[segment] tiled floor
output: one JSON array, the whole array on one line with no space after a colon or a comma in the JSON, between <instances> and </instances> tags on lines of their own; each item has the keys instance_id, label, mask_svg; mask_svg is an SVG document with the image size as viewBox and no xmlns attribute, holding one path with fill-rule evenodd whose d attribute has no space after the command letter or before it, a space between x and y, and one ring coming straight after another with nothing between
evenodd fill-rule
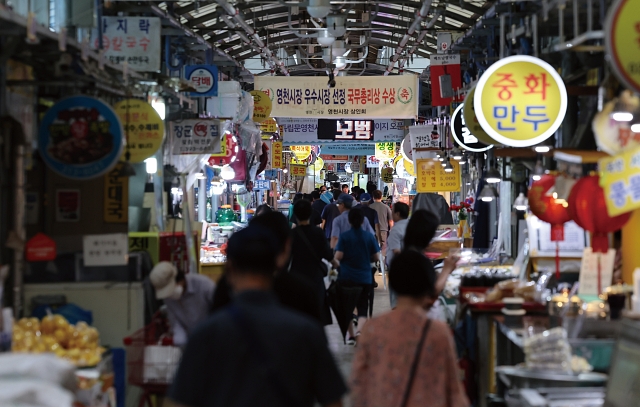
<instances>
[{"instance_id":1,"label":"tiled floor","mask_svg":"<svg viewBox=\"0 0 640 407\"><path fill-rule=\"evenodd\" d=\"M348 380L351 369L351 364L355 348L349 345L345 345L341 337L341 333L337 323L325 327L328 342L345 380ZM390 310L389 301L389 296L388 291L383 288L382 280L382 276L375 276L379 286L374 291L373 315L375 316ZM344 406L348 407L351 405L348 396L344 400Z\"/></svg>"}]
</instances>

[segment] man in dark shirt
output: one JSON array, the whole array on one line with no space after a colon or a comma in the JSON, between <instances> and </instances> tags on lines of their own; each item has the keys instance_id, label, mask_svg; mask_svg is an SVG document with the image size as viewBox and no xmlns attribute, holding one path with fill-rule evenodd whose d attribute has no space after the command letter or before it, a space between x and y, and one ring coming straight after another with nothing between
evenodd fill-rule
<instances>
[{"instance_id":1,"label":"man in dark shirt","mask_svg":"<svg viewBox=\"0 0 640 407\"><path fill-rule=\"evenodd\" d=\"M340 212L337 205L336 201L340 195L341 191L335 188L332 192L335 201L325 206L321 216L322 220L322 224L321 226L325 233L325 237L329 240L331 236L333 220L340 215Z\"/></svg>"},{"instance_id":2,"label":"man in dark shirt","mask_svg":"<svg viewBox=\"0 0 640 407\"><path fill-rule=\"evenodd\" d=\"M291 406L312 407L316 401L324 406L342 407L341 399L347 389L329 350L322 327L307 317L280 305L272 291L273 271L280 266L281 259L278 239L270 230L259 225L251 225L231 236L227 248L227 273L235 295L233 304L210 317L189 339L169 394L175 404L182 407Z\"/></svg>"},{"instance_id":3,"label":"man in dark shirt","mask_svg":"<svg viewBox=\"0 0 640 407\"><path fill-rule=\"evenodd\" d=\"M315 226L319 226L322 222L322 213L327 203L322 200L319 192L314 190L311 194L312 202L312 211L311 216L309 220L311 225Z\"/></svg>"}]
</instances>

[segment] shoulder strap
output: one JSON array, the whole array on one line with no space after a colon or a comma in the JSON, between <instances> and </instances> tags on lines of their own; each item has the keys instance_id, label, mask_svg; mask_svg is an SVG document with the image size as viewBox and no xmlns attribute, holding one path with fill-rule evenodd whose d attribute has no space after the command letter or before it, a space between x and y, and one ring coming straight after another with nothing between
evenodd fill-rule
<instances>
[{"instance_id":1,"label":"shoulder strap","mask_svg":"<svg viewBox=\"0 0 640 407\"><path fill-rule=\"evenodd\" d=\"M418 344L416 350L415 354L411 368L407 386L403 395L402 401L400 405L401 407L405 407L407 404L413 382L418 365L425 339L427 335L430 325L431 321L432 320L428 319L424 327Z\"/></svg>"},{"instance_id":2,"label":"shoulder strap","mask_svg":"<svg viewBox=\"0 0 640 407\"><path fill-rule=\"evenodd\" d=\"M288 406L295 406L296 404L291 395L284 386L279 373L274 367L270 359L266 349L263 343L253 330L240 309L235 304L231 304L227 310L247 341L249 349L257 361L266 369L267 379L280 399Z\"/></svg>"}]
</instances>

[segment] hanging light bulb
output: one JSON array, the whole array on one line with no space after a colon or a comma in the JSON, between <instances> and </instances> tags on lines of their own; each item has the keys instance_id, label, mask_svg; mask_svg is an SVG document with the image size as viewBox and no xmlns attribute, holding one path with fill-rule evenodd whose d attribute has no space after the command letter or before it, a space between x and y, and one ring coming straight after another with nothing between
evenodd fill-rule
<instances>
[{"instance_id":1,"label":"hanging light bulb","mask_svg":"<svg viewBox=\"0 0 640 407\"><path fill-rule=\"evenodd\" d=\"M513 208L519 211L526 211L528 208L528 199L525 197L523 192L520 192L518 196L515 200L513 206Z\"/></svg>"},{"instance_id":2,"label":"hanging light bulb","mask_svg":"<svg viewBox=\"0 0 640 407\"><path fill-rule=\"evenodd\" d=\"M330 0L309 0L309 4L307 7L307 11L312 18L321 19L327 16L331 10Z\"/></svg>"},{"instance_id":3,"label":"hanging light bulb","mask_svg":"<svg viewBox=\"0 0 640 407\"><path fill-rule=\"evenodd\" d=\"M286 168L284 168L283 171L283 173L286 173L284 174L288 173L288 169Z\"/></svg>"},{"instance_id":4,"label":"hanging light bulb","mask_svg":"<svg viewBox=\"0 0 640 407\"><path fill-rule=\"evenodd\" d=\"M224 180L230 180L234 179L236 174L234 170L231 166L227 164L222 167L220 175Z\"/></svg>"},{"instance_id":5,"label":"hanging light bulb","mask_svg":"<svg viewBox=\"0 0 640 407\"><path fill-rule=\"evenodd\" d=\"M466 154L463 154L461 158L458 161L460 165L463 165L467 163L467 158Z\"/></svg>"},{"instance_id":6,"label":"hanging light bulb","mask_svg":"<svg viewBox=\"0 0 640 407\"><path fill-rule=\"evenodd\" d=\"M445 167L449 159L446 153L445 154L445 155L441 157L440 158L441 163L442 167Z\"/></svg>"},{"instance_id":7,"label":"hanging light bulb","mask_svg":"<svg viewBox=\"0 0 640 407\"><path fill-rule=\"evenodd\" d=\"M151 157L144 160L147 174L153 174L157 173L157 160L155 157Z\"/></svg>"},{"instance_id":8,"label":"hanging light bulb","mask_svg":"<svg viewBox=\"0 0 640 407\"><path fill-rule=\"evenodd\" d=\"M489 202L493 201L496 196L495 189L489 185L487 183L483 188L479 196L480 200L484 202Z\"/></svg>"},{"instance_id":9,"label":"hanging light bulb","mask_svg":"<svg viewBox=\"0 0 640 407\"><path fill-rule=\"evenodd\" d=\"M501 182L502 180L501 174L498 171L498 170L492 167L485 174L485 178L486 182L492 184Z\"/></svg>"},{"instance_id":10,"label":"hanging light bulb","mask_svg":"<svg viewBox=\"0 0 640 407\"><path fill-rule=\"evenodd\" d=\"M532 180L536 181L540 180L542 175L544 175L544 169L542 165L541 161L538 160L534 168L534 172L532 176Z\"/></svg>"},{"instance_id":11,"label":"hanging light bulb","mask_svg":"<svg viewBox=\"0 0 640 407\"><path fill-rule=\"evenodd\" d=\"M451 154L452 158L457 161L459 161L462 159L463 155L462 151L458 148L456 147L452 150Z\"/></svg>"},{"instance_id":12,"label":"hanging light bulb","mask_svg":"<svg viewBox=\"0 0 640 407\"><path fill-rule=\"evenodd\" d=\"M450 173L454 171L454 169L449 159L448 160L447 158L446 163L444 167L444 171L447 173Z\"/></svg>"}]
</instances>

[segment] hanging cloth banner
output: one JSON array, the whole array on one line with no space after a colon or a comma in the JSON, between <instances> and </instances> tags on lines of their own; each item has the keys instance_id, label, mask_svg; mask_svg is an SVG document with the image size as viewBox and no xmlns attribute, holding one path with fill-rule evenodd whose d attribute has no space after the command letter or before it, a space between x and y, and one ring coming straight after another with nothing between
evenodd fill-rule
<instances>
[{"instance_id":1,"label":"hanging cloth banner","mask_svg":"<svg viewBox=\"0 0 640 407\"><path fill-rule=\"evenodd\" d=\"M414 119L418 113L418 77L413 75L387 76L383 82L377 77L344 76L335 78L336 84L335 88L327 88L327 77L279 77L275 76L255 78L255 88L264 91L273 103L272 117L356 119L367 118L401 118Z\"/></svg>"},{"instance_id":2,"label":"hanging cloth banner","mask_svg":"<svg viewBox=\"0 0 640 407\"><path fill-rule=\"evenodd\" d=\"M195 154L220 154L222 149L221 145L220 124L220 120L194 119L191 119L178 122L170 122L170 133L169 137L170 141L172 154L176 155Z\"/></svg>"}]
</instances>

